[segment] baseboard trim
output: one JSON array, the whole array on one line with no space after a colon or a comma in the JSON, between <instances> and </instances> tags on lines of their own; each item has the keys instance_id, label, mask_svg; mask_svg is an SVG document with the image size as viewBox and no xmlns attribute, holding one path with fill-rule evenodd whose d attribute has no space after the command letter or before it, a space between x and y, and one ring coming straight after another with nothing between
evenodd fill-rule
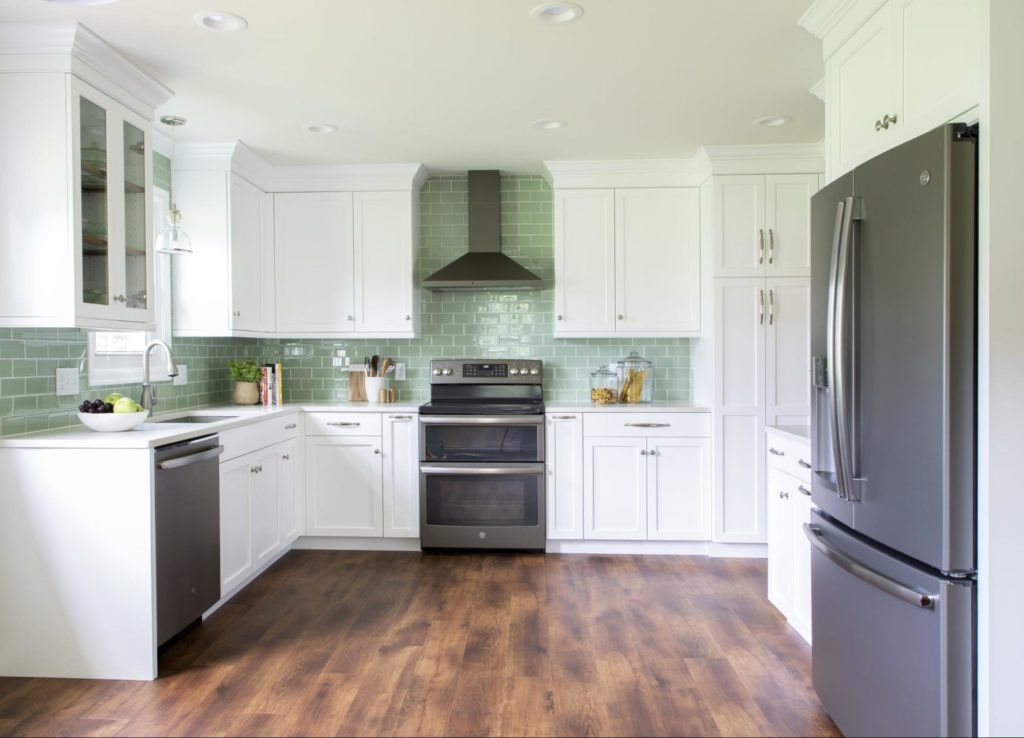
<instances>
[{"instance_id":1,"label":"baseboard trim","mask_svg":"<svg viewBox=\"0 0 1024 738\"><path fill-rule=\"evenodd\" d=\"M554 541L548 540L546 548L547 553L570 554L612 554L641 555L684 555L732 558L767 558L767 546L763 544L737 544L694 541L690 542L666 541Z\"/></svg>"},{"instance_id":2,"label":"baseboard trim","mask_svg":"<svg viewBox=\"0 0 1024 738\"><path fill-rule=\"evenodd\" d=\"M304 536L297 539L292 545L292 549L309 550L366 551L398 551L403 552L420 551L420 538L369 538L347 537L342 538L309 536Z\"/></svg>"}]
</instances>

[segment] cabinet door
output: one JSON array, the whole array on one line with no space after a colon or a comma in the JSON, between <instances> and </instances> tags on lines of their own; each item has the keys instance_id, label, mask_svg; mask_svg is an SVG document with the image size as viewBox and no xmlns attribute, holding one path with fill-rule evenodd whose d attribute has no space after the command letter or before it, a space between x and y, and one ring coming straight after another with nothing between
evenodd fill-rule
<instances>
[{"instance_id":1,"label":"cabinet door","mask_svg":"<svg viewBox=\"0 0 1024 738\"><path fill-rule=\"evenodd\" d=\"M708 540L710 536L710 440L700 438L649 438L647 442L648 458L648 513L647 538L653 540Z\"/></svg>"},{"instance_id":2,"label":"cabinet door","mask_svg":"<svg viewBox=\"0 0 1024 738\"><path fill-rule=\"evenodd\" d=\"M897 0L895 4L902 43L904 139L927 132L981 103L981 52L984 47L981 25L984 16L980 0Z\"/></svg>"},{"instance_id":3,"label":"cabinet door","mask_svg":"<svg viewBox=\"0 0 1024 738\"><path fill-rule=\"evenodd\" d=\"M222 596L240 583L251 572L253 564L250 534L251 509L250 502L250 488L254 461L251 454L220 464L220 545L221 567L221 592Z\"/></svg>"},{"instance_id":4,"label":"cabinet door","mask_svg":"<svg viewBox=\"0 0 1024 738\"><path fill-rule=\"evenodd\" d=\"M253 561L256 566L262 564L277 551L280 540L278 486L278 451L273 448L255 453L254 467L250 490L252 515L251 521Z\"/></svg>"},{"instance_id":5,"label":"cabinet door","mask_svg":"<svg viewBox=\"0 0 1024 738\"><path fill-rule=\"evenodd\" d=\"M700 253L699 188L651 188L631 190L616 190L616 329L619 334L656 334L675 335L700 333Z\"/></svg>"},{"instance_id":6,"label":"cabinet door","mask_svg":"<svg viewBox=\"0 0 1024 738\"><path fill-rule=\"evenodd\" d=\"M792 493L795 489L792 478L770 465L767 471L767 496L768 526L767 533L768 555L768 582L767 589L768 599L789 619L792 610L793 578Z\"/></svg>"},{"instance_id":7,"label":"cabinet door","mask_svg":"<svg viewBox=\"0 0 1024 738\"><path fill-rule=\"evenodd\" d=\"M389 414L384 417L383 430L383 536L388 537L419 538L420 533L419 496L419 459L418 416L414 414Z\"/></svg>"},{"instance_id":8,"label":"cabinet door","mask_svg":"<svg viewBox=\"0 0 1024 738\"><path fill-rule=\"evenodd\" d=\"M714 277L733 277L760 276L764 274L766 253L765 232L765 176L734 175L716 177L714 181Z\"/></svg>"},{"instance_id":9,"label":"cabinet door","mask_svg":"<svg viewBox=\"0 0 1024 738\"><path fill-rule=\"evenodd\" d=\"M326 536L378 537L383 535L382 508L382 480L383 472L380 449L381 439L377 437L322 437L308 439L306 449L307 479L307 535Z\"/></svg>"},{"instance_id":10,"label":"cabinet door","mask_svg":"<svg viewBox=\"0 0 1024 738\"><path fill-rule=\"evenodd\" d=\"M802 278L767 279L768 311L768 327L766 335L766 369L765 418L769 425L804 425L809 424L811 383L810 338L810 281Z\"/></svg>"},{"instance_id":11,"label":"cabinet door","mask_svg":"<svg viewBox=\"0 0 1024 738\"><path fill-rule=\"evenodd\" d=\"M716 373L715 418L716 471L715 478L715 540L726 542L761 542L765 541L764 482L764 440L765 330L767 319L767 296L763 279L723 279L715 281L716 324L715 369Z\"/></svg>"},{"instance_id":12,"label":"cabinet door","mask_svg":"<svg viewBox=\"0 0 1024 738\"><path fill-rule=\"evenodd\" d=\"M279 540L281 544L288 545L302 534L299 514L299 502L297 494L298 486L297 441L290 441L275 447L277 454L277 483Z\"/></svg>"},{"instance_id":13,"label":"cabinet door","mask_svg":"<svg viewBox=\"0 0 1024 738\"><path fill-rule=\"evenodd\" d=\"M273 246L267 243L267 220L272 217L272 211L268 212L266 206L267 194L233 173L230 179L230 219L231 317L231 325L234 330L260 332L271 332L274 323Z\"/></svg>"},{"instance_id":14,"label":"cabinet door","mask_svg":"<svg viewBox=\"0 0 1024 738\"><path fill-rule=\"evenodd\" d=\"M584 536L584 494L583 469L584 463L583 420L581 414L547 415L546 443L547 487L546 491L547 501L547 538L553 540L581 540Z\"/></svg>"},{"instance_id":15,"label":"cabinet door","mask_svg":"<svg viewBox=\"0 0 1024 738\"><path fill-rule=\"evenodd\" d=\"M647 536L647 471L646 438L615 438L586 438L584 456L584 538L595 540L645 540Z\"/></svg>"},{"instance_id":16,"label":"cabinet door","mask_svg":"<svg viewBox=\"0 0 1024 738\"><path fill-rule=\"evenodd\" d=\"M879 152L891 147L901 140L902 96L900 46L895 15L887 4L876 12L828 61L827 74L829 81L828 103L829 107L831 177L836 177ZM885 114L898 119L887 128L877 128L875 122L882 122Z\"/></svg>"},{"instance_id":17,"label":"cabinet door","mask_svg":"<svg viewBox=\"0 0 1024 738\"><path fill-rule=\"evenodd\" d=\"M118 105L121 150L120 163L121 171L119 179L122 190L121 207L123 248L119 272L123 281L119 300L115 297L125 314L122 318L137 323L151 323L155 320L154 285L152 154L150 146L150 125L144 118Z\"/></svg>"},{"instance_id":18,"label":"cabinet door","mask_svg":"<svg viewBox=\"0 0 1024 738\"><path fill-rule=\"evenodd\" d=\"M412 208L411 195L406 192L360 192L353 195L354 219L354 248L355 330L364 333L410 333L414 330L413 321L414 304L413 275L414 261L411 216Z\"/></svg>"},{"instance_id":19,"label":"cabinet door","mask_svg":"<svg viewBox=\"0 0 1024 738\"><path fill-rule=\"evenodd\" d=\"M812 624L811 613L811 545L804 532L803 525L810 521L810 512L813 507L808 484L794 480L795 493L789 499L791 510L789 537L792 545L791 558L793 566L791 580L792 581L789 619L794 628L809 642L811 641Z\"/></svg>"},{"instance_id":20,"label":"cabinet door","mask_svg":"<svg viewBox=\"0 0 1024 738\"><path fill-rule=\"evenodd\" d=\"M615 331L615 198L613 189L599 190L557 190L554 195L555 241L555 335L609 334Z\"/></svg>"},{"instance_id":21,"label":"cabinet door","mask_svg":"<svg viewBox=\"0 0 1024 738\"><path fill-rule=\"evenodd\" d=\"M352 193L286 193L275 195L275 242L277 333L287 335L352 332L355 326L354 307Z\"/></svg>"},{"instance_id":22,"label":"cabinet door","mask_svg":"<svg viewBox=\"0 0 1024 738\"><path fill-rule=\"evenodd\" d=\"M770 277L810 277L810 239L810 212L811 198L818 188L818 174L793 174L789 175L770 175L765 178L766 205L765 224L767 241L766 274Z\"/></svg>"}]
</instances>

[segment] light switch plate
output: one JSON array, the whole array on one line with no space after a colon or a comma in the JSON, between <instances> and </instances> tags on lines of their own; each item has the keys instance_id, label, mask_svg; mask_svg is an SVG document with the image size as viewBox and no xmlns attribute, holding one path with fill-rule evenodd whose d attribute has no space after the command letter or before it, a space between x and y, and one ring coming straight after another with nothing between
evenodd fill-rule
<instances>
[{"instance_id":1,"label":"light switch plate","mask_svg":"<svg viewBox=\"0 0 1024 738\"><path fill-rule=\"evenodd\" d=\"M79 373L77 368L58 368L56 371L56 395L63 396L78 395L80 391L80 380Z\"/></svg>"},{"instance_id":2,"label":"light switch plate","mask_svg":"<svg viewBox=\"0 0 1024 738\"><path fill-rule=\"evenodd\" d=\"M178 367L179 374L173 378L173 385L186 385L188 382L188 369L187 365L179 364Z\"/></svg>"},{"instance_id":3,"label":"light switch plate","mask_svg":"<svg viewBox=\"0 0 1024 738\"><path fill-rule=\"evenodd\" d=\"M396 381L406 381L406 365L404 362L396 363L395 377Z\"/></svg>"}]
</instances>

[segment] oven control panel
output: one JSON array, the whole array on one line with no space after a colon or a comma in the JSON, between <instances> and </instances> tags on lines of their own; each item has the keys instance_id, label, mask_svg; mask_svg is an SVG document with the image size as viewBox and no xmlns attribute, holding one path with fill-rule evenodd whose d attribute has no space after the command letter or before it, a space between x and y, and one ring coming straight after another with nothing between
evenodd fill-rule
<instances>
[{"instance_id":1,"label":"oven control panel","mask_svg":"<svg viewBox=\"0 0 1024 738\"><path fill-rule=\"evenodd\" d=\"M468 384L472 383L533 384L542 384L543 365L541 360L501 360L495 361L467 359L431 360L430 380L432 384Z\"/></svg>"}]
</instances>

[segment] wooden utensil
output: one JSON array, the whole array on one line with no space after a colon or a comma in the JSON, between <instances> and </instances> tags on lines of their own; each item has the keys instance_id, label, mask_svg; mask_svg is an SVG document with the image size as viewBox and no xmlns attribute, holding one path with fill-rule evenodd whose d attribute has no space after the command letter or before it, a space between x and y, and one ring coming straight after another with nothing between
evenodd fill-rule
<instances>
[{"instance_id":1,"label":"wooden utensil","mask_svg":"<svg viewBox=\"0 0 1024 738\"><path fill-rule=\"evenodd\" d=\"M349 402L364 402L368 401L365 388L365 372L361 370L351 370L349 373Z\"/></svg>"},{"instance_id":2,"label":"wooden utensil","mask_svg":"<svg viewBox=\"0 0 1024 738\"><path fill-rule=\"evenodd\" d=\"M370 376L375 377L379 376L378 370L380 359L379 355L372 355L370 362Z\"/></svg>"},{"instance_id":3,"label":"wooden utensil","mask_svg":"<svg viewBox=\"0 0 1024 738\"><path fill-rule=\"evenodd\" d=\"M385 357L381 362L379 368L379 372L378 376L386 376L389 371L392 364L392 359L389 357Z\"/></svg>"}]
</instances>

